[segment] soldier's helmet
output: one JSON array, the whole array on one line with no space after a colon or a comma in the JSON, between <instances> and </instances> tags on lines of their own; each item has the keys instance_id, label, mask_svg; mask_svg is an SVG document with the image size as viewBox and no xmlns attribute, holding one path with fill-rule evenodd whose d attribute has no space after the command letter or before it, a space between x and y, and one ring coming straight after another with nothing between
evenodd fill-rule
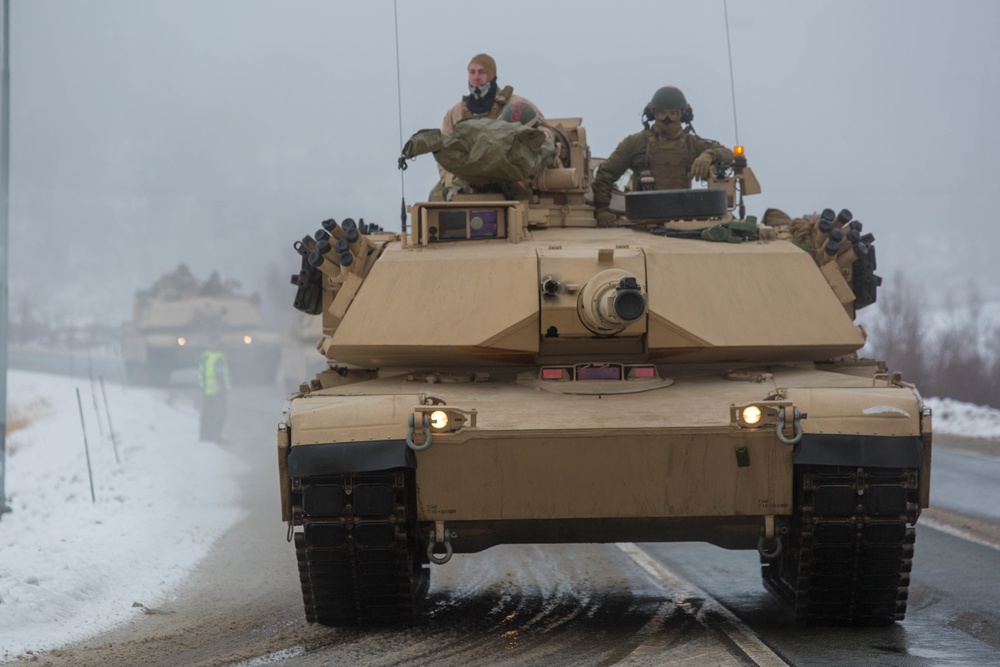
<instances>
[{"instance_id":1,"label":"soldier's helmet","mask_svg":"<svg viewBox=\"0 0 1000 667\"><path fill-rule=\"evenodd\" d=\"M693 112L684 95L681 90L673 86L666 86L658 89L653 95L651 100L644 110L644 116L651 121L657 109L678 109L682 111L681 122L686 123L690 123L693 119Z\"/></svg>"},{"instance_id":2,"label":"soldier's helmet","mask_svg":"<svg viewBox=\"0 0 1000 667\"><path fill-rule=\"evenodd\" d=\"M530 127L535 127L538 123L538 114L532 105L522 101L516 101L506 105L498 119L514 123L518 123Z\"/></svg>"},{"instance_id":3,"label":"soldier's helmet","mask_svg":"<svg viewBox=\"0 0 1000 667\"><path fill-rule=\"evenodd\" d=\"M666 86L658 89L653 95L649 105L653 110L660 109L679 109L683 110L687 105L686 99L682 92L678 88L671 86Z\"/></svg>"}]
</instances>

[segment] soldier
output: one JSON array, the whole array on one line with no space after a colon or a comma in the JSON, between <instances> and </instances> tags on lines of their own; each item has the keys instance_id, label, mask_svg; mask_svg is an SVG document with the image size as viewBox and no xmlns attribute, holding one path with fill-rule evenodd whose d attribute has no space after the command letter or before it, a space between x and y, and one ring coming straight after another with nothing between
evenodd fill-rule
<instances>
[{"instance_id":1,"label":"soldier","mask_svg":"<svg viewBox=\"0 0 1000 667\"><path fill-rule=\"evenodd\" d=\"M691 188L691 179L708 180L713 161L730 162L733 157L732 151L717 142L699 137L690 125L693 113L682 92L677 87L667 86L657 90L644 110L643 119L644 130L623 139L611 155L599 168L593 184L595 215L599 226L615 226L617 217L608 208L614 183L628 168L633 170L633 189L654 190Z\"/></svg>"},{"instance_id":2,"label":"soldier","mask_svg":"<svg viewBox=\"0 0 1000 667\"><path fill-rule=\"evenodd\" d=\"M464 119L486 117L497 119L506 105L518 101L530 104L535 110L538 116L544 119L538 107L525 98L513 93L513 87L509 86L499 90L496 77L496 64L493 58L487 54L481 53L473 57L467 67L469 94L448 110L442 122L441 132L449 135L457 122ZM452 175L438 165L441 179L433 188L430 197L430 201L441 201L444 197L444 193L452 186Z\"/></svg>"},{"instance_id":3,"label":"soldier","mask_svg":"<svg viewBox=\"0 0 1000 667\"><path fill-rule=\"evenodd\" d=\"M202 390L202 406L200 422L200 441L223 442L221 435L223 426L226 418L228 395L230 388L230 380L227 360L224 353L219 349L220 343L218 336L212 336L207 347L202 353L199 364L199 384Z\"/></svg>"}]
</instances>

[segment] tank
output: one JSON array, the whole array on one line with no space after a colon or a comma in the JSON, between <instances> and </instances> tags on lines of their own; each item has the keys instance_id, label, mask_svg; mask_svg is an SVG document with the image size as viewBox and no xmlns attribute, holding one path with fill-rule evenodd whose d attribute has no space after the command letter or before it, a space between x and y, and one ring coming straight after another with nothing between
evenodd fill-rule
<instances>
[{"instance_id":1,"label":"tank","mask_svg":"<svg viewBox=\"0 0 1000 667\"><path fill-rule=\"evenodd\" d=\"M133 298L133 317L123 324L122 349L128 380L134 384L160 386L169 385L173 372L185 369L197 369L200 357L213 335L218 337L219 345L227 357L233 382L254 383L276 382L281 351L279 335L263 327L259 296L242 293L236 281L223 281L215 271L204 281L199 280L182 263L177 269L160 277L149 289L138 291Z\"/></svg>"},{"instance_id":2,"label":"tank","mask_svg":"<svg viewBox=\"0 0 1000 667\"><path fill-rule=\"evenodd\" d=\"M843 208L794 217L776 209L746 216L744 198L761 190L740 149L733 164L717 164L706 189L619 192L620 225L598 228L588 196L594 167L580 118L548 120L557 131L560 157L528 182L463 188L448 201L415 203L398 235L352 219L324 221L319 231L294 242L302 257L294 305L321 318L327 368L289 397L276 433L282 516L297 557L307 621L328 625L408 623L419 617L432 567L445 567L454 553L474 553L502 544L698 541L746 553L761 564L762 583L803 624L889 625L905 617L917 519L929 500L932 418L918 391L882 361L861 357L866 332L855 322L856 311L875 302L879 284L872 235Z\"/></svg>"}]
</instances>

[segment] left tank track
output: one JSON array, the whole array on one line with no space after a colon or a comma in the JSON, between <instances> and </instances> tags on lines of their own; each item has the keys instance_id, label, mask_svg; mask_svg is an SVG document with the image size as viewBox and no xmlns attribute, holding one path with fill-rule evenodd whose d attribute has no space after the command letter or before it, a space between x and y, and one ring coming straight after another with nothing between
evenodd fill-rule
<instances>
[{"instance_id":1,"label":"left tank track","mask_svg":"<svg viewBox=\"0 0 1000 667\"><path fill-rule=\"evenodd\" d=\"M415 483L412 469L367 473L355 473L295 480L301 504L294 510L301 518L303 530L294 534L294 541L307 621L332 626L360 625L364 626L408 624L416 620L429 585L429 570L420 560L415 521Z\"/></svg>"},{"instance_id":2,"label":"left tank track","mask_svg":"<svg viewBox=\"0 0 1000 667\"><path fill-rule=\"evenodd\" d=\"M797 622L813 625L888 625L905 617L915 537L915 524L919 511L919 470L906 469L809 466L796 469L795 508L781 552L771 560L763 559L762 577L766 587L789 606Z\"/></svg>"}]
</instances>

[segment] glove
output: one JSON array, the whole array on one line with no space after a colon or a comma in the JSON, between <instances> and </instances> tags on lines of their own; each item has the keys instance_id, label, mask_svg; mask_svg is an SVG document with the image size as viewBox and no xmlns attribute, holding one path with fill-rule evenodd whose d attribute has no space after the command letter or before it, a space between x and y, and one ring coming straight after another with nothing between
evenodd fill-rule
<instances>
[{"instance_id":1,"label":"glove","mask_svg":"<svg viewBox=\"0 0 1000 667\"><path fill-rule=\"evenodd\" d=\"M608 208L604 207L595 210L595 216L597 220L597 225L600 227L613 227L617 226L617 216L611 212Z\"/></svg>"},{"instance_id":2,"label":"glove","mask_svg":"<svg viewBox=\"0 0 1000 667\"><path fill-rule=\"evenodd\" d=\"M712 164L714 160L714 156L710 152L706 151L701 154L696 158L691 167L691 172L692 178L702 181L706 181L710 178Z\"/></svg>"}]
</instances>

